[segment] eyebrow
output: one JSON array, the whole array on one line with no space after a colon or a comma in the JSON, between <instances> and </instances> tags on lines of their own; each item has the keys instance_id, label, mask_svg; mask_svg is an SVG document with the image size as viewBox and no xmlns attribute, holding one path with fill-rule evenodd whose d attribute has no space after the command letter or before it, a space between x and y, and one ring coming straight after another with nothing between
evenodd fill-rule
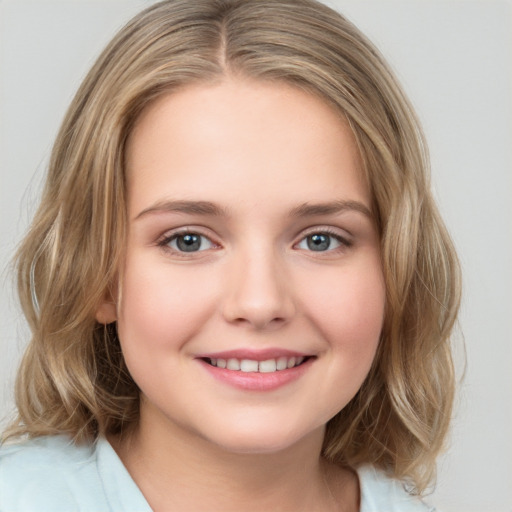
<instances>
[{"instance_id":1,"label":"eyebrow","mask_svg":"<svg viewBox=\"0 0 512 512\"><path fill-rule=\"evenodd\" d=\"M157 202L151 206L141 211L135 218L135 220L148 214L155 213L180 213L210 216L227 216L227 211L223 208L211 202L205 201L175 200L164 200Z\"/></svg>"},{"instance_id":2,"label":"eyebrow","mask_svg":"<svg viewBox=\"0 0 512 512\"><path fill-rule=\"evenodd\" d=\"M370 209L361 202L353 200L338 200L334 201L321 203L303 203L290 211L290 217L299 217L318 216L335 214L347 211L355 211L363 214L373 220L373 215Z\"/></svg>"},{"instance_id":3,"label":"eyebrow","mask_svg":"<svg viewBox=\"0 0 512 512\"><path fill-rule=\"evenodd\" d=\"M207 201L175 200L162 200L143 210L136 216L134 220L138 219L149 214L158 213L179 213L208 216L227 217L229 216L228 210L214 203ZM349 200L337 200L333 201L320 203L304 203L296 207L291 210L289 216L299 218L337 214L347 211L355 211L363 214L369 218L374 219L372 213L368 207L359 201Z\"/></svg>"}]
</instances>

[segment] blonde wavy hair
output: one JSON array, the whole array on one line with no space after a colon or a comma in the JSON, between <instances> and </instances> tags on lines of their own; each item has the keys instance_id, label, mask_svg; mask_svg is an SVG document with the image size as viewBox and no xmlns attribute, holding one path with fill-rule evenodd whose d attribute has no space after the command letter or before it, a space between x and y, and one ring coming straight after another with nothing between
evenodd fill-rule
<instances>
[{"instance_id":1,"label":"blonde wavy hair","mask_svg":"<svg viewBox=\"0 0 512 512\"><path fill-rule=\"evenodd\" d=\"M354 466L369 462L410 483L420 494L434 475L435 459L443 447L451 415L454 392L454 374L449 340L458 309L460 294L459 268L454 250L430 193L428 156L421 129L408 100L381 55L359 30L341 15L314 0L168 0L149 7L128 23L104 50L79 89L67 113L54 146L41 204L16 257L20 301L32 332L17 378L16 393L18 416L4 434L4 439L67 433L77 442L123 433L138 422L140 392L126 369L114 325L102 326L95 321L95 311L117 281L126 235L126 180L124 172L124 148L132 127L142 110L155 99L187 84L215 82L230 73L258 80L285 82L322 97L348 120L359 147L378 222L387 295L386 313L380 345L370 373L354 399L327 424L323 455L338 464Z\"/></svg>"}]
</instances>

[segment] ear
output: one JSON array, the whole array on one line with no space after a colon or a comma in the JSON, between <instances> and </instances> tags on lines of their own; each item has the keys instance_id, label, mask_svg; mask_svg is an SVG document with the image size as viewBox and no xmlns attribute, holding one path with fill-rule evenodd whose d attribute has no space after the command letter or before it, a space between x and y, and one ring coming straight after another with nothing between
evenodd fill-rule
<instances>
[{"instance_id":1,"label":"ear","mask_svg":"<svg viewBox=\"0 0 512 512\"><path fill-rule=\"evenodd\" d=\"M97 307L95 317L98 323L103 324L108 324L117 321L117 288L112 290L112 287L108 287L105 291L103 299Z\"/></svg>"},{"instance_id":2,"label":"ear","mask_svg":"<svg viewBox=\"0 0 512 512\"><path fill-rule=\"evenodd\" d=\"M108 324L117 321L117 307L116 303L111 300L104 300L98 307L96 311L95 317L98 323L103 324Z\"/></svg>"}]
</instances>

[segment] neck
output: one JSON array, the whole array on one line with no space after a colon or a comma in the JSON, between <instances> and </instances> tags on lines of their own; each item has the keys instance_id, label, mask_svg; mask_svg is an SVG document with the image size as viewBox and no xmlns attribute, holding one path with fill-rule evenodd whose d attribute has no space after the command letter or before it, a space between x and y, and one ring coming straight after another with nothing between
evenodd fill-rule
<instances>
[{"instance_id":1,"label":"neck","mask_svg":"<svg viewBox=\"0 0 512 512\"><path fill-rule=\"evenodd\" d=\"M305 511L358 510L358 490L357 477L347 470L334 467L322 459L320 454L324 429L319 429L294 445L273 453L233 453L176 426L147 424L142 416L137 429L123 440L111 439L112 444L154 512L202 510L242 511L247 512L266 510Z\"/></svg>"}]
</instances>

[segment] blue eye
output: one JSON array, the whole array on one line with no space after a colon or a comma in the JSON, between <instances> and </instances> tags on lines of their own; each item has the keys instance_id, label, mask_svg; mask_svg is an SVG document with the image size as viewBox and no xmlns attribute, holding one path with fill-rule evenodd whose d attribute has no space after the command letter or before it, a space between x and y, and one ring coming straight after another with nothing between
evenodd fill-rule
<instances>
[{"instance_id":1,"label":"blue eye","mask_svg":"<svg viewBox=\"0 0 512 512\"><path fill-rule=\"evenodd\" d=\"M346 242L344 242L342 238L338 236L324 232L320 232L316 233L313 233L303 238L299 243L297 247L301 249L318 252L323 252L339 248L343 245L350 245Z\"/></svg>"},{"instance_id":2,"label":"blue eye","mask_svg":"<svg viewBox=\"0 0 512 512\"><path fill-rule=\"evenodd\" d=\"M196 233L183 233L179 234L176 234L164 241L165 245L178 252L198 252L210 249L215 245L206 237Z\"/></svg>"}]
</instances>

